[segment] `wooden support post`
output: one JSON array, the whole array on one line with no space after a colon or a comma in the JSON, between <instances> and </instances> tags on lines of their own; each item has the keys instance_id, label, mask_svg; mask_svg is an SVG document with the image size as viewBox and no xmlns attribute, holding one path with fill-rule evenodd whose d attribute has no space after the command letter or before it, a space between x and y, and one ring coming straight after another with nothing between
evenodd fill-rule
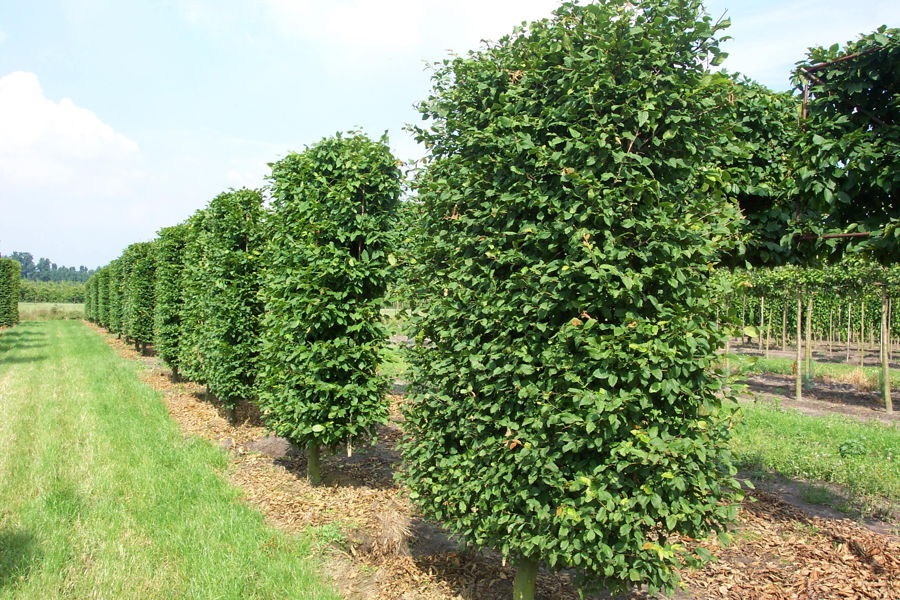
<instances>
[{"instance_id":1,"label":"wooden support post","mask_svg":"<svg viewBox=\"0 0 900 600\"><path fill-rule=\"evenodd\" d=\"M888 351L890 335L888 316L889 316L889 299L886 290L883 290L882 305L880 345L881 355L882 381L882 394L886 412L891 413L893 409L891 395L891 377Z\"/></svg>"}]
</instances>

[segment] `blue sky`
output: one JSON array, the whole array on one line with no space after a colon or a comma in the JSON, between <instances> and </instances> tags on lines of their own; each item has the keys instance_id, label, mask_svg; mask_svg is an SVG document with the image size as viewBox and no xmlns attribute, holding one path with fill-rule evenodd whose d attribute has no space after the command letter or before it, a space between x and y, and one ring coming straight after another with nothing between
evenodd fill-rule
<instances>
[{"instance_id":1,"label":"blue sky","mask_svg":"<svg viewBox=\"0 0 900 600\"><path fill-rule=\"evenodd\" d=\"M443 58L449 49L462 53L477 46L480 39L497 39L519 22L549 15L559 0L92 0L3 0L0 4L0 208L0 252L29 251L62 264L99 266L116 257L128 243L151 239L159 228L180 222L223 189L262 185L270 162L336 131L361 128L375 137L388 130L396 154L408 160L422 153L402 127L418 119L413 105L428 95L429 77L425 63ZM870 0L858 4L834 0L708 0L709 13L732 17L726 69L742 72L776 89L788 89L788 71L809 46L843 42L882 24L900 26L900 1Z\"/></svg>"}]
</instances>

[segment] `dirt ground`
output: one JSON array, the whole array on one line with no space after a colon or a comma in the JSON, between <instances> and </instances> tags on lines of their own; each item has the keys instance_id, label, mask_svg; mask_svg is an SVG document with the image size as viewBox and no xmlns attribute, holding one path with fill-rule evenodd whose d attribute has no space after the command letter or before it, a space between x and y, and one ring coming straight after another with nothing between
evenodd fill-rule
<instances>
[{"instance_id":1,"label":"dirt ground","mask_svg":"<svg viewBox=\"0 0 900 600\"><path fill-rule=\"evenodd\" d=\"M766 401L776 403L785 408L792 408L804 413L816 416L822 416L828 414L839 414L862 420L875 419L885 422L900 422L900 406L892 413L886 413L880 393L871 391L861 391L849 384L830 382L816 379L813 385L803 391L802 398L798 403L795 397L795 382L794 377L767 373L748 376L744 381L749 391L741 397L746 401Z\"/></svg>"},{"instance_id":2,"label":"dirt ground","mask_svg":"<svg viewBox=\"0 0 900 600\"><path fill-rule=\"evenodd\" d=\"M814 361L821 363L846 364L854 366L860 366L860 350L857 343L852 343L848 359L846 344L830 343L819 341L813 341L811 354ZM747 344L738 339L733 339L729 350L734 353L752 356L766 356L765 347L761 351L757 342ZM786 350L782 348L780 337L770 339L768 357L795 359L796 355L794 347L789 342ZM881 367L878 344L865 344L863 348L863 366L872 367ZM900 349L895 347L890 365L891 368L900 368ZM805 357L805 346L803 351Z\"/></svg>"},{"instance_id":3,"label":"dirt ground","mask_svg":"<svg viewBox=\"0 0 900 600\"><path fill-rule=\"evenodd\" d=\"M205 399L203 388L193 383L173 382L170 373L154 358L137 354L131 347L97 329L120 355L145 363L142 378L161 393L171 415L186 435L197 435L218 444L229 453L228 481L242 490L246 501L259 509L270 523L287 531L301 532L317 526L321 532L338 531L334 544L325 550L327 574L348 600L509 600L514 569L492 553L468 550L435 525L421 519L392 475L399 458L394 448L402 423L397 409L404 399L392 395L392 421L380 429L378 445L363 449L343 450L322 460L323 486L310 487L304 477L305 461L293 447L269 436L250 407L238 411L237 424L230 424L219 407ZM685 587L674 599L766 600L851 598L900 599L900 541L851 520L807 513L773 492L753 491L741 505L732 543L722 548L716 540L698 542L719 557L700 571L682 573ZM568 574L541 572L538 583L538 600L574 600L580 597ZM621 599L651 598L639 590Z\"/></svg>"}]
</instances>

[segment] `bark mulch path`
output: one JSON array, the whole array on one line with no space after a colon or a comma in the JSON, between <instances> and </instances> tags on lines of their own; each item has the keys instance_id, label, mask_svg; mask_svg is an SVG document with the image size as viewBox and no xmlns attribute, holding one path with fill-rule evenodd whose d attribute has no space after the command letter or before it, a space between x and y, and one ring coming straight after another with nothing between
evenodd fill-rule
<instances>
[{"instance_id":1,"label":"bark mulch path","mask_svg":"<svg viewBox=\"0 0 900 600\"><path fill-rule=\"evenodd\" d=\"M292 452L280 452L251 410L240 411L234 426L213 403L205 401L202 387L192 383L172 383L169 372L155 359L139 355L128 345L97 329L119 354L147 365L140 375L148 384L160 391L171 415L185 434L199 436L228 449L230 460L225 477L243 491L245 499L264 514L268 522L287 531L302 532L312 527L338 528L346 540L325 553L327 574L348 600L509 600L514 570L492 553L467 551L434 525L421 520L392 476L393 467L399 459L393 447L400 432L396 410L391 425L381 428L377 446L323 458L324 486L310 487L303 478L304 460ZM720 557L702 570L682 573L686 588L675 595L677 599L766 600L812 600L837 598L900 599L900 542L869 530L851 520L813 517L767 493L754 491L743 504L732 544L722 548L717 540L699 542ZM567 574L541 573L538 588L538 600L574 600L580 597ZM247 450L248 445L265 450L269 455ZM649 598L639 591L626 598ZM395 408L403 399L391 397Z\"/></svg>"}]
</instances>

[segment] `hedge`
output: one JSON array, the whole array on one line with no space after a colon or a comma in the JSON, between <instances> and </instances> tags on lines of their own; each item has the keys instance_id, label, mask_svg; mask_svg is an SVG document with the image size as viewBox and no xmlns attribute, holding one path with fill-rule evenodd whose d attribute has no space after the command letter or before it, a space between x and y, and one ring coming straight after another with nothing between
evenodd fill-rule
<instances>
[{"instance_id":1,"label":"hedge","mask_svg":"<svg viewBox=\"0 0 900 600\"><path fill-rule=\"evenodd\" d=\"M19 323L19 316L18 309L21 266L19 262L8 258L0 258L0 327L9 327L14 326Z\"/></svg>"},{"instance_id":2,"label":"hedge","mask_svg":"<svg viewBox=\"0 0 900 600\"><path fill-rule=\"evenodd\" d=\"M273 165L272 184L273 201L264 255L265 271L261 295L265 305L260 361L260 404L265 422L276 433L307 449L309 480L318 484L319 446L346 445L349 452L353 444L372 435L376 426L387 418L386 381L378 372L386 337L379 317L391 271L392 230L400 191L400 172L385 139L376 142L361 134L328 138L298 154L292 154Z\"/></svg>"},{"instance_id":3,"label":"hedge","mask_svg":"<svg viewBox=\"0 0 900 600\"><path fill-rule=\"evenodd\" d=\"M715 299L725 292L710 282L714 264L734 247L738 217L736 202L724 196L718 136L728 116L730 79L703 68L718 55L716 26L697 0L678 2L613 0L582 6L565 2L552 19L536 22L491 46L437 66L432 95L419 107L428 126L416 128L417 138L433 153L417 183L419 202L413 269L416 309L411 394L406 416L402 477L422 511L474 545L496 549L519 564L514 597L533 598L537 566L575 570L586 589L618 589L645 582L651 590L673 588L679 567L701 564L705 554L677 543L678 536L697 538L726 530L734 515L737 486L728 448L728 402L715 351L725 342L715 323Z\"/></svg>"}]
</instances>

